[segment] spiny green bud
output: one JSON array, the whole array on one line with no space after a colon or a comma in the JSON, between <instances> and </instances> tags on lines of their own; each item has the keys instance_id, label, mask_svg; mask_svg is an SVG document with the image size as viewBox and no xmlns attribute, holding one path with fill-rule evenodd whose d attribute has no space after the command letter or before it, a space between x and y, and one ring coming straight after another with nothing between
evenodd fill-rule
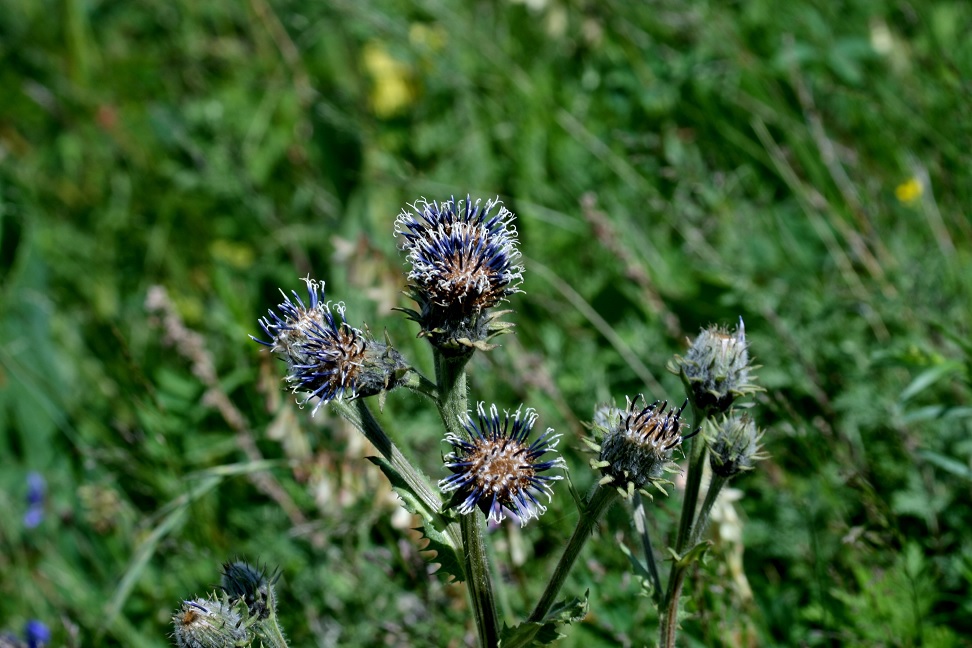
<instances>
[{"instance_id":1,"label":"spiny green bud","mask_svg":"<svg viewBox=\"0 0 972 648\"><path fill-rule=\"evenodd\" d=\"M648 406L642 395L633 400L629 398L625 410L603 406L595 413L594 430L601 437L599 443L587 441L590 446L599 453L598 459L591 461L591 466L602 473L601 485L613 484L624 497L631 497L636 490L650 496L644 489L650 483L663 492L664 474L679 470L672 460L674 451L682 444L680 416L685 406L665 412L669 403L656 401ZM602 424L606 421L611 421L607 427Z\"/></svg>"},{"instance_id":2,"label":"spiny green bud","mask_svg":"<svg viewBox=\"0 0 972 648\"><path fill-rule=\"evenodd\" d=\"M717 421L710 420L706 426L705 438L710 449L710 464L714 473L722 477L729 478L754 467L755 462L766 458L759 444L763 433L759 430L749 415L732 412Z\"/></svg>"},{"instance_id":3,"label":"spiny green bud","mask_svg":"<svg viewBox=\"0 0 972 648\"><path fill-rule=\"evenodd\" d=\"M750 362L744 324L740 317L738 328L731 333L727 328L713 326L704 330L692 343L685 357L676 355L668 366L669 371L680 376L685 384L689 398L696 409L709 415L727 411L737 397L754 393L760 389L750 382L753 368Z\"/></svg>"},{"instance_id":4,"label":"spiny green bud","mask_svg":"<svg viewBox=\"0 0 972 648\"><path fill-rule=\"evenodd\" d=\"M179 611L173 616L174 636L177 648L224 648L248 645L247 631L241 626L243 621L241 617L227 601L219 601L214 598L208 599L198 599L184 601Z\"/></svg>"},{"instance_id":5,"label":"spiny green bud","mask_svg":"<svg viewBox=\"0 0 972 648\"><path fill-rule=\"evenodd\" d=\"M279 577L279 572L268 572L267 568L252 565L242 559L237 561L224 563L221 581L221 587L232 602L241 600L245 603L250 615L263 620L275 611L275 599L274 584Z\"/></svg>"}]
</instances>

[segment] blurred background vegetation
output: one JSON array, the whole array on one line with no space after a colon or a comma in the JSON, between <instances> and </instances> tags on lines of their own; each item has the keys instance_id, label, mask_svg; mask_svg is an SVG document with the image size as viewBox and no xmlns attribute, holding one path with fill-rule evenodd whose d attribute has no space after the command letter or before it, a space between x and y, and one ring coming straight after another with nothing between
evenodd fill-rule
<instances>
[{"instance_id":1,"label":"blurred background vegetation","mask_svg":"<svg viewBox=\"0 0 972 648\"><path fill-rule=\"evenodd\" d=\"M430 575L410 519L371 464L360 436L322 410L313 420L281 387L281 369L248 338L261 314L308 275L327 281L328 298L347 302L350 322L389 336L419 366L429 370L429 355L400 314L404 272L391 225L402 206L419 198L501 197L517 215L526 268L524 292L511 301L518 332L472 365L472 398L538 408L542 425L561 430L574 484L581 492L594 481L579 439L596 403L633 395L680 400L680 385L663 366L704 325L744 320L766 392L757 407L771 459L736 483L735 501L721 509L712 557L692 581L685 645L957 645L972 635L972 221L972 5L963 1L625 2L620 0L236 2L64 0L2 0L0 27L0 632L39 618L52 628L55 645L163 647L179 600L213 588L221 562L240 555L281 567L280 608L294 646L463 645L473 637L463 589ZM565 646L652 645L657 614L620 546L638 547L624 508L612 512L563 591L568 596L591 590L592 611ZM511 620L529 611L577 515L565 488L538 524L493 532ZM441 433L427 403L393 392L381 417L430 475L441 476ZM651 524L659 545L670 530L676 502L656 497Z\"/></svg>"}]
</instances>

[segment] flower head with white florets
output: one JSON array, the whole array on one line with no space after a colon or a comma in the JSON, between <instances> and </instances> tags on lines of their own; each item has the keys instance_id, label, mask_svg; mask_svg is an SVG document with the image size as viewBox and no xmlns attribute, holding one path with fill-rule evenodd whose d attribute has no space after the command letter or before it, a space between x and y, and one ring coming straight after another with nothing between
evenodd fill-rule
<instances>
[{"instance_id":1,"label":"flower head with white florets","mask_svg":"<svg viewBox=\"0 0 972 648\"><path fill-rule=\"evenodd\" d=\"M535 410L518 408L514 413L505 410L503 418L499 416L496 405L492 405L487 413L483 403L479 403L475 420L469 413L460 419L467 434L465 439L449 433L445 440L452 445L452 452L445 456L445 465L453 474L439 482L439 488L445 493L452 493L451 505L461 514L469 514L477 507L485 513L489 521L500 523L511 511L524 526L530 518L538 518L546 509L539 498L545 494L549 502L552 496L551 482L561 480L563 476L542 474L554 468L567 468L563 457L544 459L543 455L554 451L561 437L550 428L532 443L528 443L528 437L537 417Z\"/></svg>"},{"instance_id":2,"label":"flower head with white florets","mask_svg":"<svg viewBox=\"0 0 972 648\"><path fill-rule=\"evenodd\" d=\"M422 332L436 347L450 355L466 354L474 348L489 350L488 340L508 329L510 325L496 320L503 312L490 313L490 309L520 290L523 268L519 263L520 255L513 215L497 198L483 202L467 196L466 201L453 199L441 203L419 200L401 212L395 223L395 231L402 239L401 247L411 268L407 275L410 282L408 294L417 304L417 310L401 309L422 326Z\"/></svg>"}]
</instances>

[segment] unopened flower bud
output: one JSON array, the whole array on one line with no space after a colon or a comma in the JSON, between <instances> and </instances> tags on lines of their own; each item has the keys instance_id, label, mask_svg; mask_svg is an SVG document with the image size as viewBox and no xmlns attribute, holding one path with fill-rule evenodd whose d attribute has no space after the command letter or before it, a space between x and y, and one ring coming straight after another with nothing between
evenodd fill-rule
<instances>
[{"instance_id":1,"label":"unopened flower bud","mask_svg":"<svg viewBox=\"0 0 972 648\"><path fill-rule=\"evenodd\" d=\"M242 560L224 563L221 581L221 586L231 602L242 600L246 605L250 615L262 619L266 618L275 611L275 598L274 585L279 577L279 572L270 572L265 568L252 565Z\"/></svg>"},{"instance_id":2,"label":"unopened flower bud","mask_svg":"<svg viewBox=\"0 0 972 648\"><path fill-rule=\"evenodd\" d=\"M512 213L497 200L490 200L483 205L467 196L465 201L452 199L441 203L419 200L401 213L395 222L395 233L403 238L401 246L411 267L409 274L409 295L417 304L419 310L401 309L422 326L422 334L446 355L463 355L477 348L485 350L490 348L489 339L506 331L512 325L495 320L501 313L490 314L489 310L518 291L524 268L517 263L520 257Z\"/></svg>"},{"instance_id":3,"label":"unopened flower bud","mask_svg":"<svg viewBox=\"0 0 972 648\"><path fill-rule=\"evenodd\" d=\"M626 410L600 408L595 417L595 431L601 435L599 443L588 441L589 445L599 453L598 458L590 464L602 474L601 485L613 484L624 497L631 497L636 490L648 494L644 488L651 483L660 489L665 472L676 472L677 468L672 460L674 452L681 445L683 438L680 416L685 406L667 411L668 403L656 401L648 406L642 395L633 400L628 398Z\"/></svg>"},{"instance_id":4,"label":"unopened flower bud","mask_svg":"<svg viewBox=\"0 0 972 648\"><path fill-rule=\"evenodd\" d=\"M242 618L227 601L197 598L191 601L184 601L179 611L173 616L174 636L177 648L224 648L238 645L247 639L247 632L242 626Z\"/></svg>"},{"instance_id":5,"label":"unopened flower bud","mask_svg":"<svg viewBox=\"0 0 972 648\"><path fill-rule=\"evenodd\" d=\"M710 465L714 473L722 477L729 478L753 468L756 462L766 457L759 444L762 435L749 415L732 412L717 421L709 421L706 427L705 437L710 450Z\"/></svg>"},{"instance_id":6,"label":"unopened flower bud","mask_svg":"<svg viewBox=\"0 0 972 648\"><path fill-rule=\"evenodd\" d=\"M740 317L739 326L734 332L716 325L704 330L692 343L685 357L676 356L667 368L681 377L687 388L689 397L696 409L708 415L727 411L736 398L760 391L751 381L751 372L754 368L750 363L744 325Z\"/></svg>"},{"instance_id":7,"label":"unopened flower bud","mask_svg":"<svg viewBox=\"0 0 972 648\"><path fill-rule=\"evenodd\" d=\"M271 340L264 340L251 336L253 340L269 348L288 364L287 381L294 391L309 394L302 404L315 397L320 398L313 411L329 401L380 394L401 384L410 370L408 363L390 344L380 343L346 323L344 304L323 303L323 285L307 278L308 305L294 292L279 305L275 313L272 309L259 323Z\"/></svg>"}]
</instances>

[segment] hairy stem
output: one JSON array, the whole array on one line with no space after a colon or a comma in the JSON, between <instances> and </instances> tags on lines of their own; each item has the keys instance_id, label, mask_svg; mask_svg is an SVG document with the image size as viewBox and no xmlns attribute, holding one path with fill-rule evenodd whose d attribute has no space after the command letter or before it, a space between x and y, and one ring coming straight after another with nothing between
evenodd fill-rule
<instances>
[{"instance_id":1,"label":"hairy stem","mask_svg":"<svg viewBox=\"0 0 972 648\"><path fill-rule=\"evenodd\" d=\"M688 567L676 562L673 566L672 573L670 577L666 594L666 602L660 624L660 648L675 648L676 631L678 626L678 607L683 583Z\"/></svg>"},{"instance_id":2,"label":"hairy stem","mask_svg":"<svg viewBox=\"0 0 972 648\"><path fill-rule=\"evenodd\" d=\"M701 480L707 451L705 440L701 434L697 434L690 442L688 473L686 477L686 485L675 549L677 557L673 564L664 598L661 606L662 611L660 645L664 648L673 648L675 644L675 637L678 624L678 607L684 579L691 561L684 561L684 553L690 545L689 541L694 535L693 530L696 525L695 513L698 502ZM696 432L703 423L705 414L693 405L693 421L692 430Z\"/></svg>"},{"instance_id":3,"label":"hairy stem","mask_svg":"<svg viewBox=\"0 0 972 648\"><path fill-rule=\"evenodd\" d=\"M483 521L477 510L469 514L460 515L460 526L465 559L466 582L474 612L480 644L484 648L496 648L499 643L499 621L483 534ZM468 401L465 366L471 354L458 357L447 357L436 351L436 364L439 413L448 432L460 438L467 436L461 422L468 410Z\"/></svg>"},{"instance_id":4,"label":"hairy stem","mask_svg":"<svg viewBox=\"0 0 972 648\"><path fill-rule=\"evenodd\" d=\"M572 535L539 601L529 618L532 623L542 621L552 606L561 588L586 542L591 536L594 528L607 508L619 497L617 490L611 486L604 487L597 485L589 496Z\"/></svg>"},{"instance_id":5,"label":"hairy stem","mask_svg":"<svg viewBox=\"0 0 972 648\"><path fill-rule=\"evenodd\" d=\"M692 532L692 527L694 522L706 452L706 446L705 441L701 434L697 434L690 442L689 461L685 492L676 542L675 551L680 555L685 549ZM693 421L692 430L696 431L703 422L704 414L693 405Z\"/></svg>"}]
</instances>

